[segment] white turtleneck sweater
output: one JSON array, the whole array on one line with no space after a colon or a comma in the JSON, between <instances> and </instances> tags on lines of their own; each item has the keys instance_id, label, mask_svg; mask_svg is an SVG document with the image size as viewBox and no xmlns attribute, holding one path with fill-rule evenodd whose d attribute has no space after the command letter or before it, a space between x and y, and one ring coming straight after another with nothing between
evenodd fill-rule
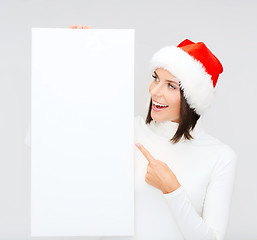
<instances>
[{"instance_id":1,"label":"white turtleneck sweater","mask_svg":"<svg viewBox=\"0 0 257 240\"><path fill-rule=\"evenodd\" d=\"M152 121L149 125L145 123L145 119L138 115L134 118L135 136L135 143L139 142L150 152L153 157L166 163L175 174L181 186L173 192L166 194L145 182L145 175L147 171L148 161L135 145L135 213L135 232L134 236L128 237L93 237L85 239L128 240L224 240L228 222L237 163L237 157L233 149L205 132L202 125L202 116L197 122L196 127L190 132L194 139L190 141L182 139L179 143L173 144L169 142L175 133L178 127L178 123L169 121L161 122ZM30 139L27 134L26 140L26 144L30 146Z\"/></svg>"}]
</instances>

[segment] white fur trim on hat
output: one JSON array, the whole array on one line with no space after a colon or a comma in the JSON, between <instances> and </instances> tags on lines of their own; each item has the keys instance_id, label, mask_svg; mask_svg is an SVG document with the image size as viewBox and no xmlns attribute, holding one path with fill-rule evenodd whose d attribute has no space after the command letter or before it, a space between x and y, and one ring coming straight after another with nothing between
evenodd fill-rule
<instances>
[{"instance_id":1,"label":"white fur trim on hat","mask_svg":"<svg viewBox=\"0 0 257 240\"><path fill-rule=\"evenodd\" d=\"M175 46L167 46L162 48L153 55L150 61L150 70L152 75L156 69L161 67L169 71L173 75L180 81L180 86L183 91L184 89L184 96L191 108L195 109L196 113L203 115L210 106L216 93L216 92L211 79L211 75L206 72L204 67L202 63L191 56L186 52L180 48Z\"/></svg>"}]
</instances>

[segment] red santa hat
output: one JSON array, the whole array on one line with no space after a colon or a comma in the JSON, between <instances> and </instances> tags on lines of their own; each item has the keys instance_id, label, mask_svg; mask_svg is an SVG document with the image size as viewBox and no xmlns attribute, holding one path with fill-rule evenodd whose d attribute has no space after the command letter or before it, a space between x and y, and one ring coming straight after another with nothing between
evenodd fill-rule
<instances>
[{"instance_id":1,"label":"red santa hat","mask_svg":"<svg viewBox=\"0 0 257 240\"><path fill-rule=\"evenodd\" d=\"M191 108L195 110L199 115L203 115L210 106L215 94L215 88L220 73L223 73L223 67L218 59L206 46L203 42L199 42L195 43L188 39L186 39L177 46L166 46L157 51L152 57L150 61L150 70L152 75L156 69L160 67L166 69L180 81L180 87L184 92L184 96Z\"/></svg>"}]
</instances>

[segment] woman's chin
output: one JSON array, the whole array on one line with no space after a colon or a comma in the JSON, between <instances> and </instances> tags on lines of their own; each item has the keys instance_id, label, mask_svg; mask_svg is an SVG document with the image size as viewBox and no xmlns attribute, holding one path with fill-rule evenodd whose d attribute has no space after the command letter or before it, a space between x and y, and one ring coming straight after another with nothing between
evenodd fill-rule
<instances>
[{"instance_id":1,"label":"woman's chin","mask_svg":"<svg viewBox=\"0 0 257 240\"><path fill-rule=\"evenodd\" d=\"M162 116L158 116L159 113L157 113L152 110L151 111L151 118L156 121L160 122L163 121L164 118Z\"/></svg>"}]
</instances>

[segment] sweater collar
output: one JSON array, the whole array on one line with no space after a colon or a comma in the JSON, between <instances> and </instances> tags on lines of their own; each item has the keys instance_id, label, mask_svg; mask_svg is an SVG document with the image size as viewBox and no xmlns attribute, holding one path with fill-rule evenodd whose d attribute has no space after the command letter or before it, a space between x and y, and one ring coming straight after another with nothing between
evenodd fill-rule
<instances>
[{"instance_id":1,"label":"sweater collar","mask_svg":"<svg viewBox=\"0 0 257 240\"><path fill-rule=\"evenodd\" d=\"M162 137L170 139L174 136L178 128L179 125L180 124L172 121L167 121L159 122L154 120L153 119L149 125L150 130L151 130L156 134ZM203 124L203 118L201 115L200 117L197 121L195 126L193 130L190 131L190 134L194 137L202 130Z\"/></svg>"}]
</instances>

